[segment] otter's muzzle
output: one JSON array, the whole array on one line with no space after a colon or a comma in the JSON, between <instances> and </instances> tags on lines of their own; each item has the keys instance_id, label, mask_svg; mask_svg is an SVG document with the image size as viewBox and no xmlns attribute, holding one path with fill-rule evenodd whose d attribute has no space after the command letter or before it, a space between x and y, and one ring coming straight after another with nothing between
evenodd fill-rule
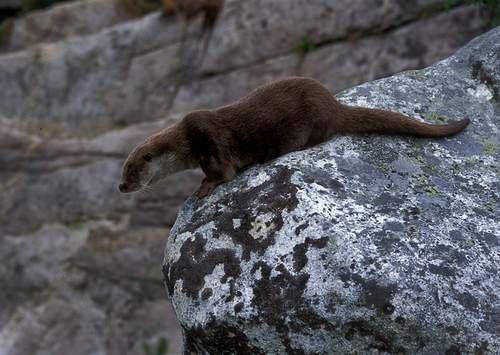
<instances>
[{"instance_id":1,"label":"otter's muzzle","mask_svg":"<svg viewBox=\"0 0 500 355\"><path fill-rule=\"evenodd\" d=\"M123 182L119 184L118 188L120 192L124 193L128 193L134 191L133 186L132 186L124 182Z\"/></svg>"}]
</instances>

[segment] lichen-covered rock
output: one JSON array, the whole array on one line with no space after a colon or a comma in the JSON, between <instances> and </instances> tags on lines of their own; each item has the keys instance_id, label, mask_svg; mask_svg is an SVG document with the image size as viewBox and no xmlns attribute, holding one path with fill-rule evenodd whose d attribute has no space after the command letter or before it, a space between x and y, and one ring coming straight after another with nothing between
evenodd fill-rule
<instances>
[{"instance_id":1,"label":"lichen-covered rock","mask_svg":"<svg viewBox=\"0 0 500 355\"><path fill-rule=\"evenodd\" d=\"M408 72L351 89L338 96L345 103L396 110L434 122L442 122L443 116L454 118L470 117L472 124L467 130L455 137L437 140L379 136L337 137L326 143L308 150L289 154L264 165L252 167L231 182L217 188L213 195L203 200L192 198L185 204L169 237L163 269L169 296L184 332L186 350L197 353L244 352L261 353L365 353L378 351L392 353L497 353L500 349L498 329L499 250L498 246L497 175L500 74L500 27L474 40L452 57L424 70Z\"/></svg>"}]
</instances>

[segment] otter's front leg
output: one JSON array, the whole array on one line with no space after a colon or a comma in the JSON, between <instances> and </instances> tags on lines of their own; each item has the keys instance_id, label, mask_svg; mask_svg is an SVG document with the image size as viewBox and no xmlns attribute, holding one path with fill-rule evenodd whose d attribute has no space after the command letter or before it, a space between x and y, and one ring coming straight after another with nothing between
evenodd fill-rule
<instances>
[{"instance_id":1,"label":"otter's front leg","mask_svg":"<svg viewBox=\"0 0 500 355\"><path fill-rule=\"evenodd\" d=\"M206 176L202 181L200 186L196 192L196 197L203 198L211 194L216 187L221 184L229 181L233 179L236 173L235 169L229 161L225 160L218 160L213 157L209 157L211 158L201 159L200 165Z\"/></svg>"},{"instance_id":2,"label":"otter's front leg","mask_svg":"<svg viewBox=\"0 0 500 355\"><path fill-rule=\"evenodd\" d=\"M211 194L215 188L216 187L220 184L224 182L225 181L211 181L209 180L205 177L202 181L200 186L196 192L197 193L195 193L198 198L203 198Z\"/></svg>"}]
</instances>

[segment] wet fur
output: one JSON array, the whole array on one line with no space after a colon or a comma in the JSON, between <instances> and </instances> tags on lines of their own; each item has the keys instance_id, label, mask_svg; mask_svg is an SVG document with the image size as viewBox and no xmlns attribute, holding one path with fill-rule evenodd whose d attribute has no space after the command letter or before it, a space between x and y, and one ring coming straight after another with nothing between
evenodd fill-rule
<instances>
[{"instance_id":1,"label":"wet fur","mask_svg":"<svg viewBox=\"0 0 500 355\"><path fill-rule=\"evenodd\" d=\"M199 197L207 195L220 183L231 180L239 171L252 164L265 162L289 152L303 149L322 143L334 135L368 133L404 135L435 138L453 135L463 130L468 125L469 120L454 121L443 125L435 125L424 123L399 113L386 110L347 106L337 101L327 88L315 80L306 78L289 78L260 87L233 104L210 110L203 110L191 112L175 125L150 137L133 151L125 163L123 181L128 182L127 164L138 169L144 169L144 162L140 162L142 155L148 152L157 158L165 154L174 154L179 161L178 167L189 167L200 166L206 176L198 193Z\"/></svg>"}]
</instances>

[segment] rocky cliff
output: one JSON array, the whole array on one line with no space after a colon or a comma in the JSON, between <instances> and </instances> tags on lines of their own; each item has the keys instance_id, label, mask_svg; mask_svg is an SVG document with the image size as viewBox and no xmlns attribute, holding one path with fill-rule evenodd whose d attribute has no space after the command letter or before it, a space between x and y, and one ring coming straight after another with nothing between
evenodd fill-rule
<instances>
[{"instance_id":1,"label":"rocky cliff","mask_svg":"<svg viewBox=\"0 0 500 355\"><path fill-rule=\"evenodd\" d=\"M292 74L300 74L320 79L335 91L406 69L422 67L443 58L484 30L486 20L477 7L460 7L444 13L440 11L447 2L435 0L417 1L409 5L403 1L386 1L382 7L377 1L311 1L306 5L301 1L227 1L214 30L200 68L187 76L178 74L188 62L199 63L191 54L201 38L201 21L192 21L185 27L173 18L163 18L157 13L127 22L108 1L93 0L67 5L15 21L3 37L8 54L0 57L0 115L23 124L56 126L74 134L95 134L120 126L159 118L171 112L183 112L191 109L228 103L255 87L275 78ZM56 42L29 46L47 40ZM90 14L80 18L79 13Z\"/></svg>"},{"instance_id":2,"label":"rocky cliff","mask_svg":"<svg viewBox=\"0 0 500 355\"><path fill-rule=\"evenodd\" d=\"M179 330L169 305L165 301L159 268L165 237L176 218L178 208L200 182L200 172L194 171L174 176L152 193L124 197L116 189L122 162L129 150L147 135L175 121L182 112L195 108L222 104L269 80L292 74L303 74L318 78L335 91L403 70L424 67L448 55L485 30L487 18L477 7L461 6L445 12L447 1L428 0L416 1L410 6L407 1L307 1L259 1L228 0L213 31L206 56L196 71L178 75L192 59L191 53L206 36L201 30L201 19L195 19L185 27L174 18L163 18L157 13L138 17L120 6L120 1L86 0L68 3L15 19L1 30L0 81L0 264L0 354L142 354L144 343L155 344L163 337L168 338L171 352L179 352L182 344Z\"/></svg>"},{"instance_id":3,"label":"rocky cliff","mask_svg":"<svg viewBox=\"0 0 500 355\"><path fill-rule=\"evenodd\" d=\"M267 164L250 168L234 180L217 188L214 194L203 200L192 198L185 204L169 237L163 269L170 298L184 332L186 349L198 354L237 353L270 354L370 353L374 352L419 354L496 353L500 350L498 327L499 246L498 195L498 123L500 111L500 27L472 41L453 56L425 70L407 72L347 90L337 97L345 103L400 111L433 122L442 122L447 117L470 117L472 124L466 131L455 137L437 140L379 136L337 137L315 148L289 154Z\"/></svg>"}]
</instances>

